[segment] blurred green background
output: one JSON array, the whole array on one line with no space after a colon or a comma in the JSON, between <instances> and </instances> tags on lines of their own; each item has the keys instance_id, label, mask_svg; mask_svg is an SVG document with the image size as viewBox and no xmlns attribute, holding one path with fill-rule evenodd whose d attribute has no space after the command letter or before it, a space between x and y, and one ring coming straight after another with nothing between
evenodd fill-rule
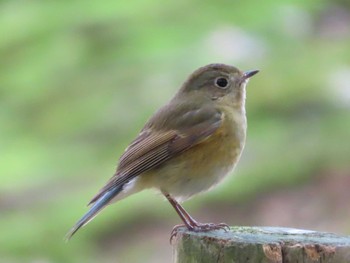
<instances>
[{"instance_id":1,"label":"blurred green background","mask_svg":"<svg viewBox=\"0 0 350 263\"><path fill-rule=\"evenodd\" d=\"M140 193L108 208L68 243L63 240L65 233L87 209L85 205L113 173L119 156L153 112L171 97L189 74L198 67L214 62L228 63L245 70L258 68L262 71L250 81L247 93L248 135L245 151L235 173L214 191L195 198L184 205L198 221L225 222L232 225L266 225L305 228L349 234L350 163L350 5L346 0L294 1L224 1L162 1L158 0L112 1L27 1L13 0L0 3L0 262L171 262L171 247L168 239L172 226L181 222L170 205L151 191Z\"/></svg>"}]
</instances>

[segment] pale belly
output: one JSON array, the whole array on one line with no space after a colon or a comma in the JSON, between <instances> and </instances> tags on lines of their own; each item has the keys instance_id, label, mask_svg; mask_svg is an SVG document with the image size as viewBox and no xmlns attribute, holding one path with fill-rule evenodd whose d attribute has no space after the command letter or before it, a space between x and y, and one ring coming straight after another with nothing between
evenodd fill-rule
<instances>
[{"instance_id":1,"label":"pale belly","mask_svg":"<svg viewBox=\"0 0 350 263\"><path fill-rule=\"evenodd\" d=\"M175 199L180 202L184 201L201 192L207 191L215 186L223 180L234 168L234 164L229 165L225 165L213 167L196 167L183 169L183 167L176 166L170 170L166 169L162 174L162 178L154 184L154 187L161 190L169 193Z\"/></svg>"}]
</instances>

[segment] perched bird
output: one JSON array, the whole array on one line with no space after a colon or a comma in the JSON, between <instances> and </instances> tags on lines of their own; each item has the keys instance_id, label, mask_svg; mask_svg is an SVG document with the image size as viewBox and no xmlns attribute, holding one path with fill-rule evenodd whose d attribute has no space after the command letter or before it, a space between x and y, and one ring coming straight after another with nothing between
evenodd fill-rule
<instances>
[{"instance_id":1,"label":"perched bird","mask_svg":"<svg viewBox=\"0 0 350 263\"><path fill-rule=\"evenodd\" d=\"M203 224L196 221L187 213L180 203L201 192L208 190L220 182L225 176L231 172L237 163L244 147L247 126L245 109L246 85L250 77L256 74L258 70L243 72L235 67L223 64L210 64L196 70L192 73L172 99L162 107L150 118L134 141L128 146L120 158L116 172L107 183L90 202L90 209L67 234L68 239L91 220L108 205L147 188L154 188L160 190L174 208L187 228L192 231L208 231L214 229L224 228L226 224ZM172 231L173 236L178 226Z\"/></svg>"}]
</instances>

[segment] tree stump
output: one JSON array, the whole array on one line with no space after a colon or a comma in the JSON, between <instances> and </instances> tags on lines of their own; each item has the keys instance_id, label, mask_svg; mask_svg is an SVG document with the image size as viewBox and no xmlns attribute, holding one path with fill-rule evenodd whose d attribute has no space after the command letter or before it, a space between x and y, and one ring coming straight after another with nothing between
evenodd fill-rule
<instances>
[{"instance_id":1,"label":"tree stump","mask_svg":"<svg viewBox=\"0 0 350 263\"><path fill-rule=\"evenodd\" d=\"M335 234L288 228L272 227L231 227L230 231L226 232L222 230L207 232L191 232L184 228L179 228L177 234L172 241L174 258L174 263L350 263L350 236L340 236Z\"/></svg>"}]
</instances>

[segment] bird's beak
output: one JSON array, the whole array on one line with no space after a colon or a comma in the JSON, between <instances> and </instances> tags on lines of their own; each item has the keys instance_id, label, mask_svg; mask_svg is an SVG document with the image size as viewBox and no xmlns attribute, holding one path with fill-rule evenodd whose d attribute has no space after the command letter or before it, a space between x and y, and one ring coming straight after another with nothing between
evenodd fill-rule
<instances>
[{"instance_id":1,"label":"bird's beak","mask_svg":"<svg viewBox=\"0 0 350 263\"><path fill-rule=\"evenodd\" d=\"M243 78L244 80L248 79L253 76L259 72L259 70L252 70L244 72Z\"/></svg>"}]
</instances>

